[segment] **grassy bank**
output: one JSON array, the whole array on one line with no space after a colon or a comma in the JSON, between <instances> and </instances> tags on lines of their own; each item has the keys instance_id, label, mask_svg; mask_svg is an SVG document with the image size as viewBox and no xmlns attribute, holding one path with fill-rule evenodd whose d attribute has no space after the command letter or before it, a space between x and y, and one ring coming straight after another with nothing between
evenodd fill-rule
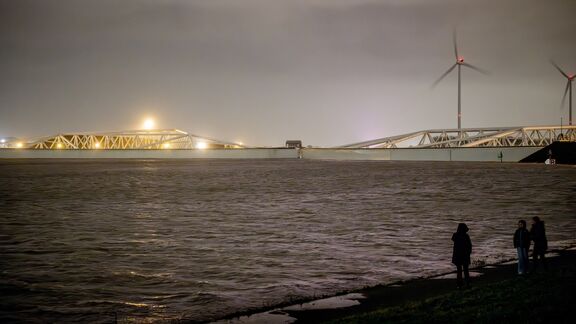
<instances>
[{"instance_id":1,"label":"grassy bank","mask_svg":"<svg viewBox=\"0 0 576 324\"><path fill-rule=\"evenodd\" d=\"M564 255L559 257L564 262L555 262L554 267L545 273L537 273L522 277L511 275L507 279L497 282L479 285L467 290L455 291L416 302L408 302L402 305L390 307L383 307L372 311L359 313L330 321L333 323L563 323L574 322L574 313L576 302L576 266L573 255Z\"/></svg>"},{"instance_id":2,"label":"grassy bank","mask_svg":"<svg viewBox=\"0 0 576 324\"><path fill-rule=\"evenodd\" d=\"M568 322L573 323L573 308L576 303L576 277L574 271L570 273L555 273L548 275L536 275L525 278L517 278L460 292L455 292L422 301L401 306L385 308L368 313L349 316L331 323L381 323L385 322L402 323L490 323L494 322L519 323L551 323Z\"/></svg>"}]
</instances>

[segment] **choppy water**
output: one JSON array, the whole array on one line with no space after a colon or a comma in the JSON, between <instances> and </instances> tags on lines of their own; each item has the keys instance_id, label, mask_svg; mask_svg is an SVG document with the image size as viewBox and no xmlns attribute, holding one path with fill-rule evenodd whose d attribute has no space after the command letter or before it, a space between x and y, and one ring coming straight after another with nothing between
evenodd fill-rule
<instances>
[{"instance_id":1,"label":"choppy water","mask_svg":"<svg viewBox=\"0 0 576 324\"><path fill-rule=\"evenodd\" d=\"M468 222L474 247L473 259L483 261L512 257L511 238L518 219L537 215L545 219L552 248L576 240L576 167L562 166L480 163L329 162L296 160L282 161L135 160L129 161L5 161L0 161L0 321L67 322L155 321L165 319L212 320L233 312L273 305L296 298L324 295L348 289L428 275L451 270L451 235L459 221Z\"/></svg>"}]
</instances>

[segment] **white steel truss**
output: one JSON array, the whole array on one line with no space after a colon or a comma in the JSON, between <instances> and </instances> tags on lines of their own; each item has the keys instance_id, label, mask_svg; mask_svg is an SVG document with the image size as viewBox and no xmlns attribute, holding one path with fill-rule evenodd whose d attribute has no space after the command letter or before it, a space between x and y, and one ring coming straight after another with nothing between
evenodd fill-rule
<instances>
[{"instance_id":1,"label":"white steel truss","mask_svg":"<svg viewBox=\"0 0 576 324\"><path fill-rule=\"evenodd\" d=\"M196 136L177 129L166 129L164 130L141 130L114 132L92 133L66 133L42 138L28 142L19 147L34 149L67 149L82 150L97 149L121 150L166 149L193 149L216 148L241 148L245 146L237 143L225 142L205 137Z\"/></svg>"},{"instance_id":2,"label":"white steel truss","mask_svg":"<svg viewBox=\"0 0 576 324\"><path fill-rule=\"evenodd\" d=\"M529 146L543 147L548 145L555 141L576 141L576 126L532 126L530 127L475 128L463 129L427 130L415 132L397 136L388 137L341 146L339 148L403 148L407 147L420 148L439 148L462 147L496 147Z\"/></svg>"}]
</instances>

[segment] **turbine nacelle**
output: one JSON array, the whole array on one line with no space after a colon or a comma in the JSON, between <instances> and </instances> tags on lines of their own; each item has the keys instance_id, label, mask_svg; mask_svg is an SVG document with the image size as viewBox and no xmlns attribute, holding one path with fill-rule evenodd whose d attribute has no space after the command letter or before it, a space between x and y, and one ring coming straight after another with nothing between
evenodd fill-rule
<instances>
[{"instance_id":1,"label":"turbine nacelle","mask_svg":"<svg viewBox=\"0 0 576 324\"><path fill-rule=\"evenodd\" d=\"M464 58L462 57L457 57L457 64L463 64L464 62Z\"/></svg>"}]
</instances>

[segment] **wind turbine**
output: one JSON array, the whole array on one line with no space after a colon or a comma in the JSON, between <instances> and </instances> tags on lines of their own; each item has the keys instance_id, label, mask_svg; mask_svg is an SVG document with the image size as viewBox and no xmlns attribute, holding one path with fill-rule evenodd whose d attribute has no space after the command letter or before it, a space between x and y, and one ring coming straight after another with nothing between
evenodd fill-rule
<instances>
[{"instance_id":1,"label":"wind turbine","mask_svg":"<svg viewBox=\"0 0 576 324\"><path fill-rule=\"evenodd\" d=\"M489 74L483 70L468 63L465 63L464 58L458 54L458 51L456 37L456 31L453 34L453 39L454 51L456 62L439 78L433 83L433 88L440 82L457 67L458 69L458 130L461 131L461 70L462 66L470 68L484 74Z\"/></svg>"},{"instance_id":2,"label":"wind turbine","mask_svg":"<svg viewBox=\"0 0 576 324\"><path fill-rule=\"evenodd\" d=\"M563 71L554 61L551 61L551 63L567 80L566 88L565 89L562 100L561 105L561 107L563 107L565 102L567 92L569 95L569 125L572 125L572 81L575 79L576 75L574 74L568 74Z\"/></svg>"}]
</instances>

